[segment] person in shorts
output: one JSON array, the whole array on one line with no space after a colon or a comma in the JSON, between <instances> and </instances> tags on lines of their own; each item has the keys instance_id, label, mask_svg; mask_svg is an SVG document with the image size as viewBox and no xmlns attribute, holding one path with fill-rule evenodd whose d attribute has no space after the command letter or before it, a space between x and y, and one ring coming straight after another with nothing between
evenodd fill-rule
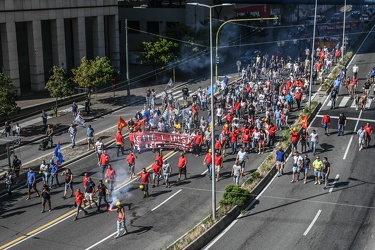
<instances>
[{"instance_id":1,"label":"person in shorts","mask_svg":"<svg viewBox=\"0 0 375 250\"><path fill-rule=\"evenodd\" d=\"M45 204L48 203L49 209L49 211L52 211L51 205L50 194L50 190L48 185L44 184L43 186L42 195L41 193L42 197L42 209L41 213L44 213L45 211Z\"/></svg>"},{"instance_id":2,"label":"person in shorts","mask_svg":"<svg viewBox=\"0 0 375 250\"><path fill-rule=\"evenodd\" d=\"M129 155L127 157L127 161L130 173L130 177L132 178L135 174L135 159L138 157L132 152L134 151L130 150Z\"/></svg>"},{"instance_id":3,"label":"person in shorts","mask_svg":"<svg viewBox=\"0 0 375 250\"><path fill-rule=\"evenodd\" d=\"M96 206L98 209L98 207L97 203L93 200L93 196L95 193L95 184L92 180L91 177L89 177L87 183L86 181L85 196L85 200L88 201L90 208L92 208L91 202L92 204L93 202Z\"/></svg>"},{"instance_id":4,"label":"person in shorts","mask_svg":"<svg viewBox=\"0 0 375 250\"><path fill-rule=\"evenodd\" d=\"M69 197L73 197L73 175L69 168L68 168L60 175L65 176L65 180L64 193L63 197L65 200L67 193L68 189L72 190L71 191L71 196Z\"/></svg>"},{"instance_id":5,"label":"person in shorts","mask_svg":"<svg viewBox=\"0 0 375 250\"><path fill-rule=\"evenodd\" d=\"M93 149L95 149L94 134L94 130L91 126L90 124L87 129L87 137L88 147L87 151L91 150L90 149L90 145L94 146L93 147Z\"/></svg>"},{"instance_id":6,"label":"person in shorts","mask_svg":"<svg viewBox=\"0 0 375 250\"><path fill-rule=\"evenodd\" d=\"M326 189L327 188L329 175L331 171L331 165L328 161L328 158L327 157L323 157L323 162L322 177L322 181L324 181L324 189Z\"/></svg>"},{"instance_id":7,"label":"person in shorts","mask_svg":"<svg viewBox=\"0 0 375 250\"><path fill-rule=\"evenodd\" d=\"M139 175L140 175L139 179L137 179L141 181L141 185L143 185L143 190L144 194L143 198L149 197L148 189L148 185L150 181L150 176L146 169L147 168L143 168Z\"/></svg>"},{"instance_id":8,"label":"person in shorts","mask_svg":"<svg viewBox=\"0 0 375 250\"><path fill-rule=\"evenodd\" d=\"M238 160L236 160L232 168L231 176L233 177L235 184L235 185L239 186L239 182L243 175L243 170L244 170L240 165Z\"/></svg>"},{"instance_id":9,"label":"person in shorts","mask_svg":"<svg viewBox=\"0 0 375 250\"><path fill-rule=\"evenodd\" d=\"M179 182L182 174L184 174L186 180L187 176L186 169L188 161L185 155L183 154L185 153L181 153L181 154L178 161L178 166L179 172L177 182Z\"/></svg>"},{"instance_id":10,"label":"person in shorts","mask_svg":"<svg viewBox=\"0 0 375 250\"><path fill-rule=\"evenodd\" d=\"M283 169L285 165L286 154L282 147L280 146L278 150L276 152L276 165L278 172L278 177L280 177L283 173Z\"/></svg>"},{"instance_id":11,"label":"person in shorts","mask_svg":"<svg viewBox=\"0 0 375 250\"><path fill-rule=\"evenodd\" d=\"M296 178L298 182L299 181L300 171L303 166L303 160L302 156L300 156L298 152L295 152L295 156L293 158L294 162L293 163L293 167L292 172L293 170L291 183L294 183ZM297 177L297 178L294 177L298 176Z\"/></svg>"},{"instance_id":12,"label":"person in shorts","mask_svg":"<svg viewBox=\"0 0 375 250\"><path fill-rule=\"evenodd\" d=\"M314 185L321 184L320 180L321 174L321 172L323 168L323 162L321 161L319 156L316 156L316 158L313 163L314 171L315 182Z\"/></svg>"},{"instance_id":13,"label":"person in shorts","mask_svg":"<svg viewBox=\"0 0 375 250\"><path fill-rule=\"evenodd\" d=\"M33 190L37 193L36 197L40 197L40 194L36 187L36 174L29 166L27 176L28 195L28 196L26 200L29 200L30 198L31 193L31 189L35 189Z\"/></svg>"}]
</instances>

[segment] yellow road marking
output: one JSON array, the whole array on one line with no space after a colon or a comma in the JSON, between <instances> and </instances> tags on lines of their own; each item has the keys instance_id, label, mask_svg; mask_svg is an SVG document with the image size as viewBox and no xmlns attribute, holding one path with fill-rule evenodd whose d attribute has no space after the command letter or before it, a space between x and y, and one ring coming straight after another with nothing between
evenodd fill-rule
<instances>
[{"instance_id":1,"label":"yellow road marking","mask_svg":"<svg viewBox=\"0 0 375 250\"><path fill-rule=\"evenodd\" d=\"M1 246L0 245L0 249L4 249L8 247L10 247L20 241L32 236L34 234L46 228L71 215L76 212L76 210L72 210L47 223L46 224L39 227L22 236L7 243ZM123 186L124 185L128 182L132 180L132 179L128 180L127 180L119 184L115 189L116 190ZM165 155L164 154L163 159L167 158L168 157L174 153L174 151L170 151ZM151 164L145 168L148 170L151 168L152 164Z\"/></svg>"}]
</instances>

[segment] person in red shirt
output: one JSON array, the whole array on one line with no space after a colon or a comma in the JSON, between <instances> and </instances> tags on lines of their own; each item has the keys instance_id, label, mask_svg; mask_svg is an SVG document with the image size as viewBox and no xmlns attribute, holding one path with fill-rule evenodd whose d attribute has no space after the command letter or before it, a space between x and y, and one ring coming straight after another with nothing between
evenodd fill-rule
<instances>
[{"instance_id":1,"label":"person in red shirt","mask_svg":"<svg viewBox=\"0 0 375 250\"><path fill-rule=\"evenodd\" d=\"M272 145L273 147L276 140L276 135L277 127L271 122L269 127L268 130L269 139L268 142L268 147L270 147ZM272 143L271 142L272 140Z\"/></svg>"},{"instance_id":2,"label":"person in red shirt","mask_svg":"<svg viewBox=\"0 0 375 250\"><path fill-rule=\"evenodd\" d=\"M163 158L162 149L160 149L157 156L156 155L155 159L158 163L158 165L162 166L163 162Z\"/></svg>"},{"instance_id":3,"label":"person in red shirt","mask_svg":"<svg viewBox=\"0 0 375 250\"><path fill-rule=\"evenodd\" d=\"M134 174L135 176L135 160L137 157L133 152L131 149L130 152L128 156L127 155L127 160L129 168L130 174L130 175L131 180Z\"/></svg>"},{"instance_id":4,"label":"person in red shirt","mask_svg":"<svg viewBox=\"0 0 375 250\"><path fill-rule=\"evenodd\" d=\"M369 122L365 125L367 126L364 126L364 130L366 131L367 135L366 137L367 143L366 147L369 147L370 145L371 137L373 129Z\"/></svg>"},{"instance_id":5,"label":"person in red shirt","mask_svg":"<svg viewBox=\"0 0 375 250\"><path fill-rule=\"evenodd\" d=\"M119 157L119 153L121 149L122 155L126 154L124 152L124 139L123 134L122 136L120 129L116 134L115 136L117 152L117 157Z\"/></svg>"},{"instance_id":6,"label":"person in red shirt","mask_svg":"<svg viewBox=\"0 0 375 250\"><path fill-rule=\"evenodd\" d=\"M152 186L154 189L155 185L155 179L157 182L157 186L159 186L160 177L161 173L161 164L160 166L158 160L154 160L156 161L152 164L153 173L152 184L153 184Z\"/></svg>"},{"instance_id":7,"label":"person in red shirt","mask_svg":"<svg viewBox=\"0 0 375 250\"><path fill-rule=\"evenodd\" d=\"M148 189L148 185L150 181L150 176L148 172L147 173L146 168L143 168L139 175L140 175L139 179L137 180L140 180L142 185L143 185L143 190L144 194L143 198L149 197Z\"/></svg>"},{"instance_id":8,"label":"person in red shirt","mask_svg":"<svg viewBox=\"0 0 375 250\"><path fill-rule=\"evenodd\" d=\"M85 174L84 172L84 176L82 180L83 186L85 191L86 189L86 184L89 178L88 175L87 171Z\"/></svg>"},{"instance_id":9,"label":"person in red shirt","mask_svg":"<svg viewBox=\"0 0 375 250\"><path fill-rule=\"evenodd\" d=\"M322 117L322 121L321 123L325 131L325 135L327 135L328 137L329 133L330 117L328 113L327 113Z\"/></svg>"},{"instance_id":10,"label":"person in red shirt","mask_svg":"<svg viewBox=\"0 0 375 250\"><path fill-rule=\"evenodd\" d=\"M230 132L230 138L232 149L232 155L236 154L237 148L238 133L237 133L235 129L231 134Z\"/></svg>"},{"instance_id":11,"label":"person in red shirt","mask_svg":"<svg viewBox=\"0 0 375 250\"><path fill-rule=\"evenodd\" d=\"M181 154L178 161L178 166L179 172L177 182L179 182L182 174L184 174L186 180L187 176L186 169L188 161L188 160L182 152Z\"/></svg>"},{"instance_id":12,"label":"person in red shirt","mask_svg":"<svg viewBox=\"0 0 375 250\"><path fill-rule=\"evenodd\" d=\"M215 160L214 158L216 177L216 181L220 180L219 179L220 173L220 171L223 166L223 158L218 151L217 153L216 151Z\"/></svg>"},{"instance_id":13,"label":"person in red shirt","mask_svg":"<svg viewBox=\"0 0 375 250\"><path fill-rule=\"evenodd\" d=\"M111 166L111 164L108 164L108 167L106 171L106 182L108 183L110 192L112 193L114 189L114 185L116 177L116 172Z\"/></svg>"},{"instance_id":14,"label":"person in red shirt","mask_svg":"<svg viewBox=\"0 0 375 250\"><path fill-rule=\"evenodd\" d=\"M204 160L203 161L203 165L206 165L208 171L208 175L211 181L212 179L212 174L211 169L212 171L212 149L209 149L205 156Z\"/></svg>"},{"instance_id":15,"label":"person in red shirt","mask_svg":"<svg viewBox=\"0 0 375 250\"><path fill-rule=\"evenodd\" d=\"M88 213L84 208L82 205L84 197L84 194L79 190L81 189L77 189L75 193L76 201L75 200L76 206L76 214L73 220L74 221L75 221L79 218L78 217L80 210L84 211L85 215L89 214Z\"/></svg>"},{"instance_id":16,"label":"person in red shirt","mask_svg":"<svg viewBox=\"0 0 375 250\"><path fill-rule=\"evenodd\" d=\"M299 111L301 107L301 103L303 95L301 91L302 90L297 90L296 95L295 93L295 97L297 105L297 110Z\"/></svg>"},{"instance_id":17,"label":"person in red shirt","mask_svg":"<svg viewBox=\"0 0 375 250\"><path fill-rule=\"evenodd\" d=\"M294 127L291 133L291 138L293 150L293 152L297 152L297 146L299 139L299 134L296 128Z\"/></svg>"},{"instance_id":18,"label":"person in red shirt","mask_svg":"<svg viewBox=\"0 0 375 250\"><path fill-rule=\"evenodd\" d=\"M216 140L215 145L215 151L219 151L221 153L222 144L221 143L218 137L214 140Z\"/></svg>"},{"instance_id":19,"label":"person in red shirt","mask_svg":"<svg viewBox=\"0 0 375 250\"><path fill-rule=\"evenodd\" d=\"M100 157L100 162L102 173L102 179L106 178L105 177L105 172L107 168L110 161L110 157L107 153L106 150L104 150Z\"/></svg>"},{"instance_id":20,"label":"person in red shirt","mask_svg":"<svg viewBox=\"0 0 375 250\"><path fill-rule=\"evenodd\" d=\"M200 155L201 151L201 146L203 139L203 137L200 131L196 131L196 134L194 140L193 150L193 154L197 155L195 156L198 157Z\"/></svg>"},{"instance_id":21,"label":"person in red shirt","mask_svg":"<svg viewBox=\"0 0 375 250\"><path fill-rule=\"evenodd\" d=\"M246 151L249 149L251 137L250 132L250 130L246 130L245 133L242 134L242 139L243 147L247 148L246 149Z\"/></svg>"}]
</instances>

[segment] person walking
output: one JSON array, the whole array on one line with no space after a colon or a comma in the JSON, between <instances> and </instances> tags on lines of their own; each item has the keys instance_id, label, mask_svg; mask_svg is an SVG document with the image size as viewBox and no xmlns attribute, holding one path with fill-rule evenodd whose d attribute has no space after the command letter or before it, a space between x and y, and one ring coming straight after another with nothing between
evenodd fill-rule
<instances>
[{"instance_id":1,"label":"person walking","mask_svg":"<svg viewBox=\"0 0 375 250\"><path fill-rule=\"evenodd\" d=\"M331 164L328 162L328 158L327 157L323 157L323 164L322 175L322 179L324 182L324 188L322 189L326 189L328 184L329 179L329 175L331 171Z\"/></svg>"},{"instance_id":2,"label":"person walking","mask_svg":"<svg viewBox=\"0 0 375 250\"><path fill-rule=\"evenodd\" d=\"M12 196L12 192L13 176L12 171L13 170L9 169L6 174L5 177L4 181L5 185L5 189L8 194L8 197L11 198Z\"/></svg>"},{"instance_id":3,"label":"person walking","mask_svg":"<svg viewBox=\"0 0 375 250\"><path fill-rule=\"evenodd\" d=\"M97 140L97 142L95 144L95 150L97 154L98 158L98 165L100 165L100 159L102 152L103 154L104 148L104 144L100 136Z\"/></svg>"},{"instance_id":4,"label":"person walking","mask_svg":"<svg viewBox=\"0 0 375 250\"><path fill-rule=\"evenodd\" d=\"M125 154L124 149L124 138L120 130L118 130L115 136L117 152L117 157L119 157L119 156L120 150L123 156Z\"/></svg>"},{"instance_id":5,"label":"person walking","mask_svg":"<svg viewBox=\"0 0 375 250\"><path fill-rule=\"evenodd\" d=\"M358 141L359 146L359 150L360 152L363 148L365 140L366 134L366 129L365 131L362 125L358 131L357 130L356 138Z\"/></svg>"},{"instance_id":6,"label":"person walking","mask_svg":"<svg viewBox=\"0 0 375 250\"><path fill-rule=\"evenodd\" d=\"M316 147L319 141L319 138L317 133L315 129L313 129L312 132L309 137L310 137L311 148L312 150L313 155L317 154L316 153Z\"/></svg>"},{"instance_id":7,"label":"person walking","mask_svg":"<svg viewBox=\"0 0 375 250\"><path fill-rule=\"evenodd\" d=\"M65 176L65 180L64 193L62 198L66 199L67 191L69 188L71 192L71 196L69 197L73 197L73 175L70 169L68 167L61 175Z\"/></svg>"},{"instance_id":8,"label":"person walking","mask_svg":"<svg viewBox=\"0 0 375 250\"><path fill-rule=\"evenodd\" d=\"M300 156L298 152L295 152L293 167L292 172L292 178L291 183L294 183L296 180L296 178L298 182L299 181L300 171L302 169L303 165L303 160L302 156ZM296 177L297 175L297 179Z\"/></svg>"},{"instance_id":9,"label":"person walking","mask_svg":"<svg viewBox=\"0 0 375 250\"><path fill-rule=\"evenodd\" d=\"M4 126L4 130L3 130L2 134L5 134L6 137L8 137L12 135L12 128L10 124L6 121Z\"/></svg>"},{"instance_id":10,"label":"person walking","mask_svg":"<svg viewBox=\"0 0 375 250\"><path fill-rule=\"evenodd\" d=\"M75 141L77 130L75 126L74 127L73 123L71 123L69 128L68 130L69 136L70 134L72 144L72 148L76 147L75 146Z\"/></svg>"},{"instance_id":11,"label":"person walking","mask_svg":"<svg viewBox=\"0 0 375 250\"><path fill-rule=\"evenodd\" d=\"M163 177L165 181L165 188L170 187L168 188L172 187L170 185L169 178L172 172L172 168L170 164L167 160L164 160L164 162L162 166L163 173Z\"/></svg>"},{"instance_id":12,"label":"person walking","mask_svg":"<svg viewBox=\"0 0 375 250\"><path fill-rule=\"evenodd\" d=\"M40 166L39 172L42 176L43 184L46 185L48 184L48 182L50 174L49 167L45 162L45 160L42 160L42 162Z\"/></svg>"},{"instance_id":13,"label":"person walking","mask_svg":"<svg viewBox=\"0 0 375 250\"><path fill-rule=\"evenodd\" d=\"M160 166L158 160L154 160L156 161L153 163L151 167L153 171L152 184L152 188L154 188L157 181L157 186L159 186L160 177L161 171L161 164Z\"/></svg>"},{"instance_id":14,"label":"person walking","mask_svg":"<svg viewBox=\"0 0 375 250\"><path fill-rule=\"evenodd\" d=\"M90 110L91 102L88 96L85 100L85 104L84 102L85 106L85 111L87 114L88 116L90 114Z\"/></svg>"},{"instance_id":15,"label":"person walking","mask_svg":"<svg viewBox=\"0 0 375 250\"><path fill-rule=\"evenodd\" d=\"M338 135L339 137L341 132L342 136L344 136L344 132L346 124L346 119L347 121L346 117L343 112L341 112L339 117L338 120Z\"/></svg>"},{"instance_id":16,"label":"person walking","mask_svg":"<svg viewBox=\"0 0 375 250\"><path fill-rule=\"evenodd\" d=\"M285 165L286 155L286 154L282 147L280 146L278 150L276 152L276 165L278 172L278 177L282 176L283 174L283 169Z\"/></svg>"},{"instance_id":17,"label":"person walking","mask_svg":"<svg viewBox=\"0 0 375 250\"><path fill-rule=\"evenodd\" d=\"M74 102L73 101L72 108L72 113L73 117L76 117L78 112L78 105Z\"/></svg>"},{"instance_id":18,"label":"person walking","mask_svg":"<svg viewBox=\"0 0 375 250\"><path fill-rule=\"evenodd\" d=\"M90 149L90 145L94 146L93 147L93 149L95 149L94 136L94 130L90 124L87 129L87 137L88 147L87 151L91 150Z\"/></svg>"},{"instance_id":19,"label":"person walking","mask_svg":"<svg viewBox=\"0 0 375 250\"><path fill-rule=\"evenodd\" d=\"M51 190L53 186L53 181L55 178L56 182L56 186L59 187L60 187L59 181L58 178L58 167L54 162L51 158L49 167L50 171L50 181L49 186Z\"/></svg>"},{"instance_id":20,"label":"person walking","mask_svg":"<svg viewBox=\"0 0 375 250\"><path fill-rule=\"evenodd\" d=\"M184 153L181 153L178 161L179 174L178 175L177 184L180 181L182 173L183 175L184 173L185 180L187 177L187 173L186 171L188 160L185 156Z\"/></svg>"},{"instance_id":21,"label":"person walking","mask_svg":"<svg viewBox=\"0 0 375 250\"><path fill-rule=\"evenodd\" d=\"M322 117L322 121L321 123L324 129L325 133L325 135L327 135L328 137L329 133L330 119L330 117L328 113L327 113Z\"/></svg>"},{"instance_id":22,"label":"person walking","mask_svg":"<svg viewBox=\"0 0 375 250\"><path fill-rule=\"evenodd\" d=\"M108 167L106 171L106 180L109 186L109 189L111 193L112 193L114 189L114 185L116 178L116 171L112 168L111 164L108 164Z\"/></svg>"},{"instance_id":23,"label":"person walking","mask_svg":"<svg viewBox=\"0 0 375 250\"><path fill-rule=\"evenodd\" d=\"M332 87L332 89L330 93L330 97L331 105L330 109L335 109L336 102L338 95L338 93L335 87Z\"/></svg>"},{"instance_id":24,"label":"person walking","mask_svg":"<svg viewBox=\"0 0 375 250\"><path fill-rule=\"evenodd\" d=\"M20 171L22 166L22 162L21 161L16 154L15 156L14 154L13 165L12 163L12 168L15 174L16 180L15 180L17 185L20 182L19 177Z\"/></svg>"},{"instance_id":25,"label":"person walking","mask_svg":"<svg viewBox=\"0 0 375 250\"><path fill-rule=\"evenodd\" d=\"M307 180L308 172L311 168L311 160L309 159L307 154L305 154L303 161L303 171L304 175L303 180L304 178L304 184L306 184Z\"/></svg>"},{"instance_id":26,"label":"person walking","mask_svg":"<svg viewBox=\"0 0 375 250\"><path fill-rule=\"evenodd\" d=\"M220 175L221 168L223 168L223 159L222 155L218 152L217 151L214 159L214 160L216 176L216 182L218 182Z\"/></svg>"},{"instance_id":27,"label":"person walking","mask_svg":"<svg viewBox=\"0 0 375 250\"><path fill-rule=\"evenodd\" d=\"M120 237L120 235L121 229L124 229L122 236L126 235L128 231L126 225L125 210L123 206L122 206L120 201L118 201L116 202L117 212L117 233L115 237L114 238L116 239Z\"/></svg>"},{"instance_id":28,"label":"person walking","mask_svg":"<svg viewBox=\"0 0 375 250\"><path fill-rule=\"evenodd\" d=\"M149 197L148 189L148 185L150 181L150 176L146 169L147 168L143 168L139 175L141 176L139 177L138 182L140 179L141 183L142 187L143 185L143 191L144 195L143 198Z\"/></svg>"},{"instance_id":29,"label":"person walking","mask_svg":"<svg viewBox=\"0 0 375 250\"><path fill-rule=\"evenodd\" d=\"M246 162L246 160L250 161L248 154L245 149L245 147L244 148L243 146L237 154L236 159L240 165L242 170L242 174L244 174L245 170Z\"/></svg>"},{"instance_id":30,"label":"person walking","mask_svg":"<svg viewBox=\"0 0 375 250\"><path fill-rule=\"evenodd\" d=\"M323 168L323 162L321 161L319 156L316 156L316 158L313 163L314 171L315 182L314 185L321 184L320 180L321 174L321 172Z\"/></svg>"},{"instance_id":31,"label":"person walking","mask_svg":"<svg viewBox=\"0 0 375 250\"><path fill-rule=\"evenodd\" d=\"M35 189L33 190L37 193L36 197L40 197L40 194L36 187L36 174L29 166L28 170L27 179L28 193L28 197L25 199L29 201L31 193L31 189Z\"/></svg>"},{"instance_id":32,"label":"person walking","mask_svg":"<svg viewBox=\"0 0 375 250\"><path fill-rule=\"evenodd\" d=\"M130 150L129 155L127 157L128 167L129 165L130 178L132 179L135 174L135 159L138 158L133 152L134 151Z\"/></svg>"},{"instance_id":33,"label":"person walking","mask_svg":"<svg viewBox=\"0 0 375 250\"><path fill-rule=\"evenodd\" d=\"M48 124L46 131L46 135L48 139L49 143L50 141L51 149L53 146L53 136L54 132L53 128L51 124Z\"/></svg>"},{"instance_id":34,"label":"person walking","mask_svg":"<svg viewBox=\"0 0 375 250\"><path fill-rule=\"evenodd\" d=\"M43 186L42 195L42 208L41 213L44 213L45 211L45 204L48 203L49 208L49 212L52 211L51 202L50 198L51 198L50 190L48 185L44 184Z\"/></svg>"},{"instance_id":35,"label":"person walking","mask_svg":"<svg viewBox=\"0 0 375 250\"><path fill-rule=\"evenodd\" d=\"M233 177L235 184L235 185L239 186L239 182L241 178L242 180L243 174L243 170L244 170L240 165L239 161L237 160L236 160L232 168L231 176Z\"/></svg>"},{"instance_id":36,"label":"person walking","mask_svg":"<svg viewBox=\"0 0 375 250\"><path fill-rule=\"evenodd\" d=\"M47 127L47 122L48 116L47 114L43 109L41 115L43 126L43 131L46 131Z\"/></svg>"},{"instance_id":37,"label":"person walking","mask_svg":"<svg viewBox=\"0 0 375 250\"><path fill-rule=\"evenodd\" d=\"M102 178L104 181L105 177L105 173L109 164L110 160L110 156L107 154L106 150L104 150L100 157L100 162Z\"/></svg>"},{"instance_id":38,"label":"person walking","mask_svg":"<svg viewBox=\"0 0 375 250\"><path fill-rule=\"evenodd\" d=\"M101 212L101 204L103 200L106 204L107 208L108 207L108 203L106 197L107 194L110 193L107 187L104 185L102 180L99 180L99 185L98 183L97 189L95 193L99 193L97 194L98 200L97 213Z\"/></svg>"},{"instance_id":39,"label":"person walking","mask_svg":"<svg viewBox=\"0 0 375 250\"><path fill-rule=\"evenodd\" d=\"M204 160L203 161L203 165L206 165L208 173L209 179L212 180L212 171L211 173L212 169L212 149L209 149L205 156Z\"/></svg>"},{"instance_id":40,"label":"person walking","mask_svg":"<svg viewBox=\"0 0 375 250\"><path fill-rule=\"evenodd\" d=\"M21 136L21 125L20 127L19 123L16 123L15 127L13 132L14 136L19 137ZM18 139L16 143L19 145L21 144L21 139Z\"/></svg>"},{"instance_id":41,"label":"person walking","mask_svg":"<svg viewBox=\"0 0 375 250\"><path fill-rule=\"evenodd\" d=\"M75 193L76 201L75 199L76 210L76 214L73 220L74 221L76 221L78 218L79 212L82 210L85 214L86 215L88 214L87 209L86 211L82 205L84 199L84 195L80 190L79 188L78 188Z\"/></svg>"},{"instance_id":42,"label":"person walking","mask_svg":"<svg viewBox=\"0 0 375 250\"><path fill-rule=\"evenodd\" d=\"M95 193L95 184L92 180L91 177L89 177L87 183L86 181L85 196L85 200L88 201L90 208L92 208L91 202L92 203L94 203L98 209L98 204L94 201L93 197Z\"/></svg>"}]
</instances>

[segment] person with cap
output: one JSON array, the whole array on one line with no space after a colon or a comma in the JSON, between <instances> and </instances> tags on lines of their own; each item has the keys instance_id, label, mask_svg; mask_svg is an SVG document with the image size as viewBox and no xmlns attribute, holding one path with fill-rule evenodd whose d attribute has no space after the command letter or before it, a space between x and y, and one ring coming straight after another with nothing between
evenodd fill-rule
<instances>
[{"instance_id":1,"label":"person with cap","mask_svg":"<svg viewBox=\"0 0 375 250\"><path fill-rule=\"evenodd\" d=\"M315 181L314 185L321 184L320 180L321 174L322 168L323 170L323 165L324 165L322 161L320 160L320 156L316 156L316 158L313 163L314 173Z\"/></svg>"},{"instance_id":2,"label":"person with cap","mask_svg":"<svg viewBox=\"0 0 375 250\"><path fill-rule=\"evenodd\" d=\"M206 165L208 173L208 176L211 181L212 179L212 171L211 173L212 169L212 149L210 148L206 154L205 157L203 161L203 165Z\"/></svg>"},{"instance_id":3,"label":"person with cap","mask_svg":"<svg viewBox=\"0 0 375 250\"><path fill-rule=\"evenodd\" d=\"M120 233L122 228L124 229L122 236L127 234L128 231L125 222L126 222L125 215L125 210L120 201L118 201L116 202L117 212L117 233L115 237L114 238L116 239L120 237Z\"/></svg>"},{"instance_id":4,"label":"person with cap","mask_svg":"<svg viewBox=\"0 0 375 250\"><path fill-rule=\"evenodd\" d=\"M51 159L50 162L49 166L50 172L50 182L49 186L51 190L53 185L53 181L55 178L56 182L57 187L61 187L60 186L58 178L58 166L55 164L53 159Z\"/></svg>"},{"instance_id":5,"label":"person with cap","mask_svg":"<svg viewBox=\"0 0 375 250\"><path fill-rule=\"evenodd\" d=\"M148 189L148 185L150 181L150 176L146 168L143 168L141 172L139 173L140 177L139 177L138 181L141 180L141 186L143 186L143 188L140 188L143 190L144 194L143 198L149 197Z\"/></svg>"}]
</instances>

